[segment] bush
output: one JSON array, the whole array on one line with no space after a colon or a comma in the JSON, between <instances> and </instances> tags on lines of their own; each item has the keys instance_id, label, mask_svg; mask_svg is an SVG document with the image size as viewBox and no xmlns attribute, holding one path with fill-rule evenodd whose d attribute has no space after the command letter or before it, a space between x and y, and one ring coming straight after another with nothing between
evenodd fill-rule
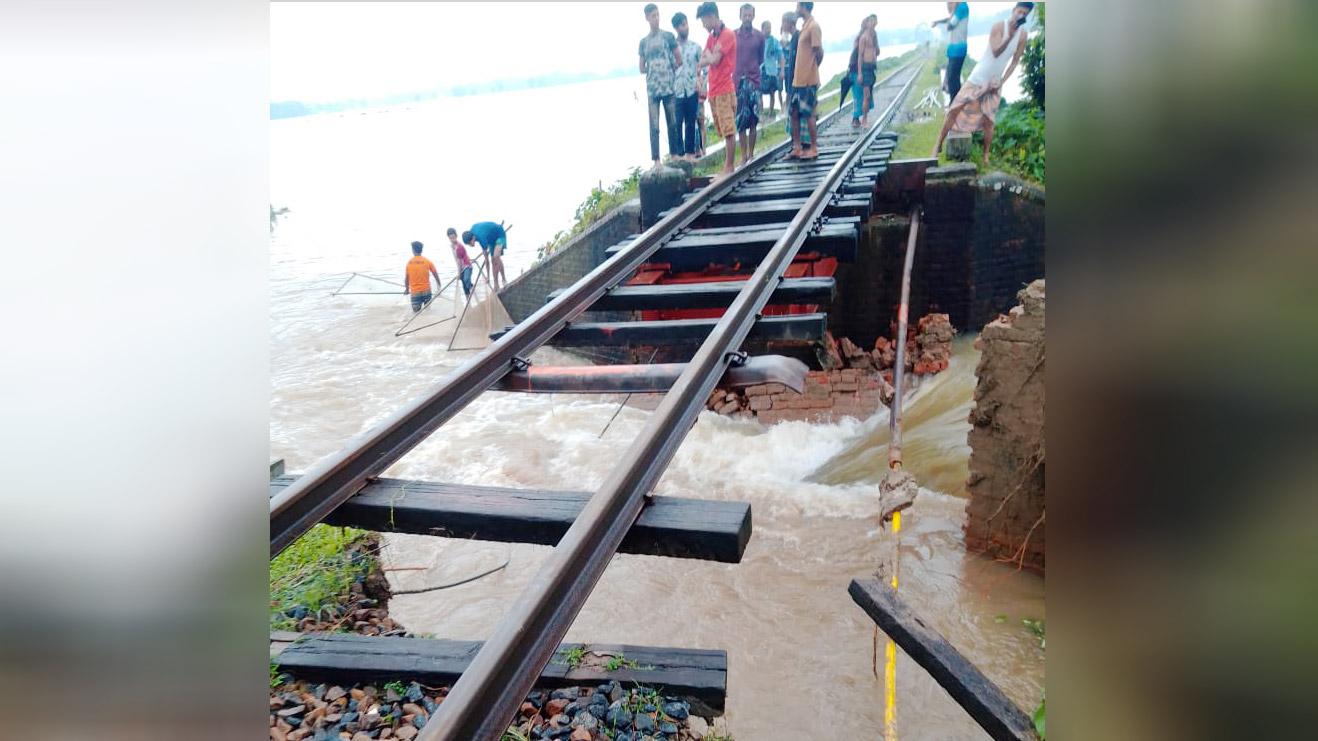
<instances>
[{"instance_id":1,"label":"bush","mask_svg":"<svg viewBox=\"0 0 1318 741\"><path fill-rule=\"evenodd\" d=\"M558 232L551 240L538 249L536 262L543 260L554 253L572 238L581 233L619 206L638 195L641 168L633 168L630 174L607 188L595 187L583 202L578 205L574 214L575 222L570 229Z\"/></svg>"},{"instance_id":2,"label":"bush","mask_svg":"<svg viewBox=\"0 0 1318 741\"><path fill-rule=\"evenodd\" d=\"M1037 31L1027 43L1022 59L1022 72L1025 92L1039 109L1045 110L1045 3L1039 3L1035 6L1037 10Z\"/></svg>"},{"instance_id":3,"label":"bush","mask_svg":"<svg viewBox=\"0 0 1318 741\"><path fill-rule=\"evenodd\" d=\"M991 158L995 164L1005 170L1040 183L1044 182L1045 170L1045 113L1030 101L1022 100L1001 107L996 122Z\"/></svg>"}]
</instances>

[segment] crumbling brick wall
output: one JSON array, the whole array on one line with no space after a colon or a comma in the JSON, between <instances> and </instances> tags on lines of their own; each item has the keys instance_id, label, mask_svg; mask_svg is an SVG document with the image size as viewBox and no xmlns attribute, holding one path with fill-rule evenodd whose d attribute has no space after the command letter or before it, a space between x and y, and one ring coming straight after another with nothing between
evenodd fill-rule
<instances>
[{"instance_id":1,"label":"crumbling brick wall","mask_svg":"<svg viewBox=\"0 0 1318 741\"><path fill-rule=\"evenodd\" d=\"M832 423L848 417L864 420L893 400L892 368L895 362L896 345L883 336L878 339L873 350L864 350L845 337L835 342L830 334L826 334L823 357L827 370L807 372L803 393L798 393L778 383L763 384L739 389L716 389L707 401L706 408L726 416L754 417L766 425L789 420L815 423ZM917 375L932 375L947 368L950 357L950 344L955 332L946 314L930 314L909 327L905 363L907 370Z\"/></svg>"},{"instance_id":2,"label":"crumbling brick wall","mask_svg":"<svg viewBox=\"0 0 1318 741\"><path fill-rule=\"evenodd\" d=\"M965 540L967 549L1042 572L1044 568L1044 435L1045 285L1041 278L1017 293L1020 304L985 327L978 341L982 353L976 374L978 379L970 419L969 444L971 448Z\"/></svg>"},{"instance_id":3,"label":"crumbling brick wall","mask_svg":"<svg viewBox=\"0 0 1318 741\"><path fill-rule=\"evenodd\" d=\"M708 406L721 414L754 417L765 425L785 421L805 421L813 423L827 423L839 421L845 417L864 419L876 412L882 404L891 399L892 390L878 372L850 368L830 371L814 371L807 374L803 393L798 393L780 384L764 384L733 390L716 389Z\"/></svg>"}]
</instances>

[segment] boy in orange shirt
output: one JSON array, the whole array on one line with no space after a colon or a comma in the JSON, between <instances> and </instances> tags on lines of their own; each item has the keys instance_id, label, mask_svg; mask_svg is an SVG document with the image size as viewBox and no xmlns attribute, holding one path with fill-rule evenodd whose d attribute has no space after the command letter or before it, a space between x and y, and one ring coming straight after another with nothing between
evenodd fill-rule
<instances>
[{"instance_id":1,"label":"boy in orange shirt","mask_svg":"<svg viewBox=\"0 0 1318 741\"><path fill-rule=\"evenodd\" d=\"M406 264L404 282L406 286L403 293L410 294L411 303L414 313L418 312L430 302L432 296L429 276L434 275L436 285L441 285L441 281L436 269L431 261L421 255L423 248L423 243L414 240L411 244L414 256Z\"/></svg>"}]
</instances>

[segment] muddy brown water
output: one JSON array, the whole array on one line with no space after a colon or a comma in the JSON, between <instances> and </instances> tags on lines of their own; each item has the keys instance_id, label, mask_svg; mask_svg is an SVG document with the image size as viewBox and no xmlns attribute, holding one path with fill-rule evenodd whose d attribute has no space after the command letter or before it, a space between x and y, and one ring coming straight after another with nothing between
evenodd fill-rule
<instances>
[{"instance_id":1,"label":"muddy brown water","mask_svg":"<svg viewBox=\"0 0 1318 741\"><path fill-rule=\"evenodd\" d=\"M729 655L728 727L740 739L815 738L875 738L882 734L883 686L872 667L874 627L845 592L850 578L869 575L890 550L890 532L876 530L876 487L885 454L886 426L880 418L827 425L787 423L772 427L703 414L655 490L660 494L752 502L755 528L742 564L731 565L631 555L616 556L570 631L567 640L724 649ZM903 595L922 616L971 657L1021 705L1033 709L1043 688L1043 653L1020 619L1044 617L1042 578L965 554L961 542L967 450L965 438L977 353L962 340L948 371L916 389L908 409L905 453L908 466L925 486L901 533ZM444 352L446 333L437 330L397 339L391 333L408 312L401 297L329 297L334 282L284 279L272 287L272 456L286 458L290 472L301 470L427 387L472 354ZM534 396L489 392L389 470L390 476L501 486L589 489L597 486L650 414L628 405L602 438L599 434L617 408L618 397ZM398 535L386 537L384 564L425 569L390 573L392 585L406 590L456 580L510 560L506 569L479 581L441 592L394 598L391 614L413 632L460 639L483 639L541 565L549 548ZM905 738L983 738L984 734L923 671L901 655L897 670L899 730ZM558 353L541 351L538 362L576 362Z\"/></svg>"}]
</instances>

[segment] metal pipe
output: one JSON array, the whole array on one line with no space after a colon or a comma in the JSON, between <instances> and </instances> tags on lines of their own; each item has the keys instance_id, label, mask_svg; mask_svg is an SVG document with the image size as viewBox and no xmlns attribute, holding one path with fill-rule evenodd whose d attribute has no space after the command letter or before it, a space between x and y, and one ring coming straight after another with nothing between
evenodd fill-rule
<instances>
[{"instance_id":1,"label":"metal pipe","mask_svg":"<svg viewBox=\"0 0 1318 741\"><path fill-rule=\"evenodd\" d=\"M913 75L872 128L849 148L810 197L711 332L632 445L571 526L538 573L504 616L418 738L422 741L461 741L498 739L562 639L643 506L644 497L656 483L692 425L719 378L738 357L736 353L808 233L813 221L822 214L838 185L893 114L912 84Z\"/></svg>"},{"instance_id":2,"label":"metal pipe","mask_svg":"<svg viewBox=\"0 0 1318 741\"><path fill-rule=\"evenodd\" d=\"M547 366L532 367L524 371L513 371L502 378L491 390L528 393L609 394L662 393L671 388L686 367L686 363L661 363L641 365L612 365L555 367ZM725 388L738 388L769 383L780 383L801 394L808 368L801 360L777 355L750 357L743 365L730 368L719 384Z\"/></svg>"},{"instance_id":3,"label":"metal pipe","mask_svg":"<svg viewBox=\"0 0 1318 741\"><path fill-rule=\"evenodd\" d=\"M901 296L898 314L897 349L894 370L894 394L889 423L891 435L891 441L889 447L889 467L893 469L901 468L902 463L902 450L901 425L908 316L910 281L919 227L920 213L919 206L911 210L910 227L905 255L901 287Z\"/></svg>"}]
</instances>

